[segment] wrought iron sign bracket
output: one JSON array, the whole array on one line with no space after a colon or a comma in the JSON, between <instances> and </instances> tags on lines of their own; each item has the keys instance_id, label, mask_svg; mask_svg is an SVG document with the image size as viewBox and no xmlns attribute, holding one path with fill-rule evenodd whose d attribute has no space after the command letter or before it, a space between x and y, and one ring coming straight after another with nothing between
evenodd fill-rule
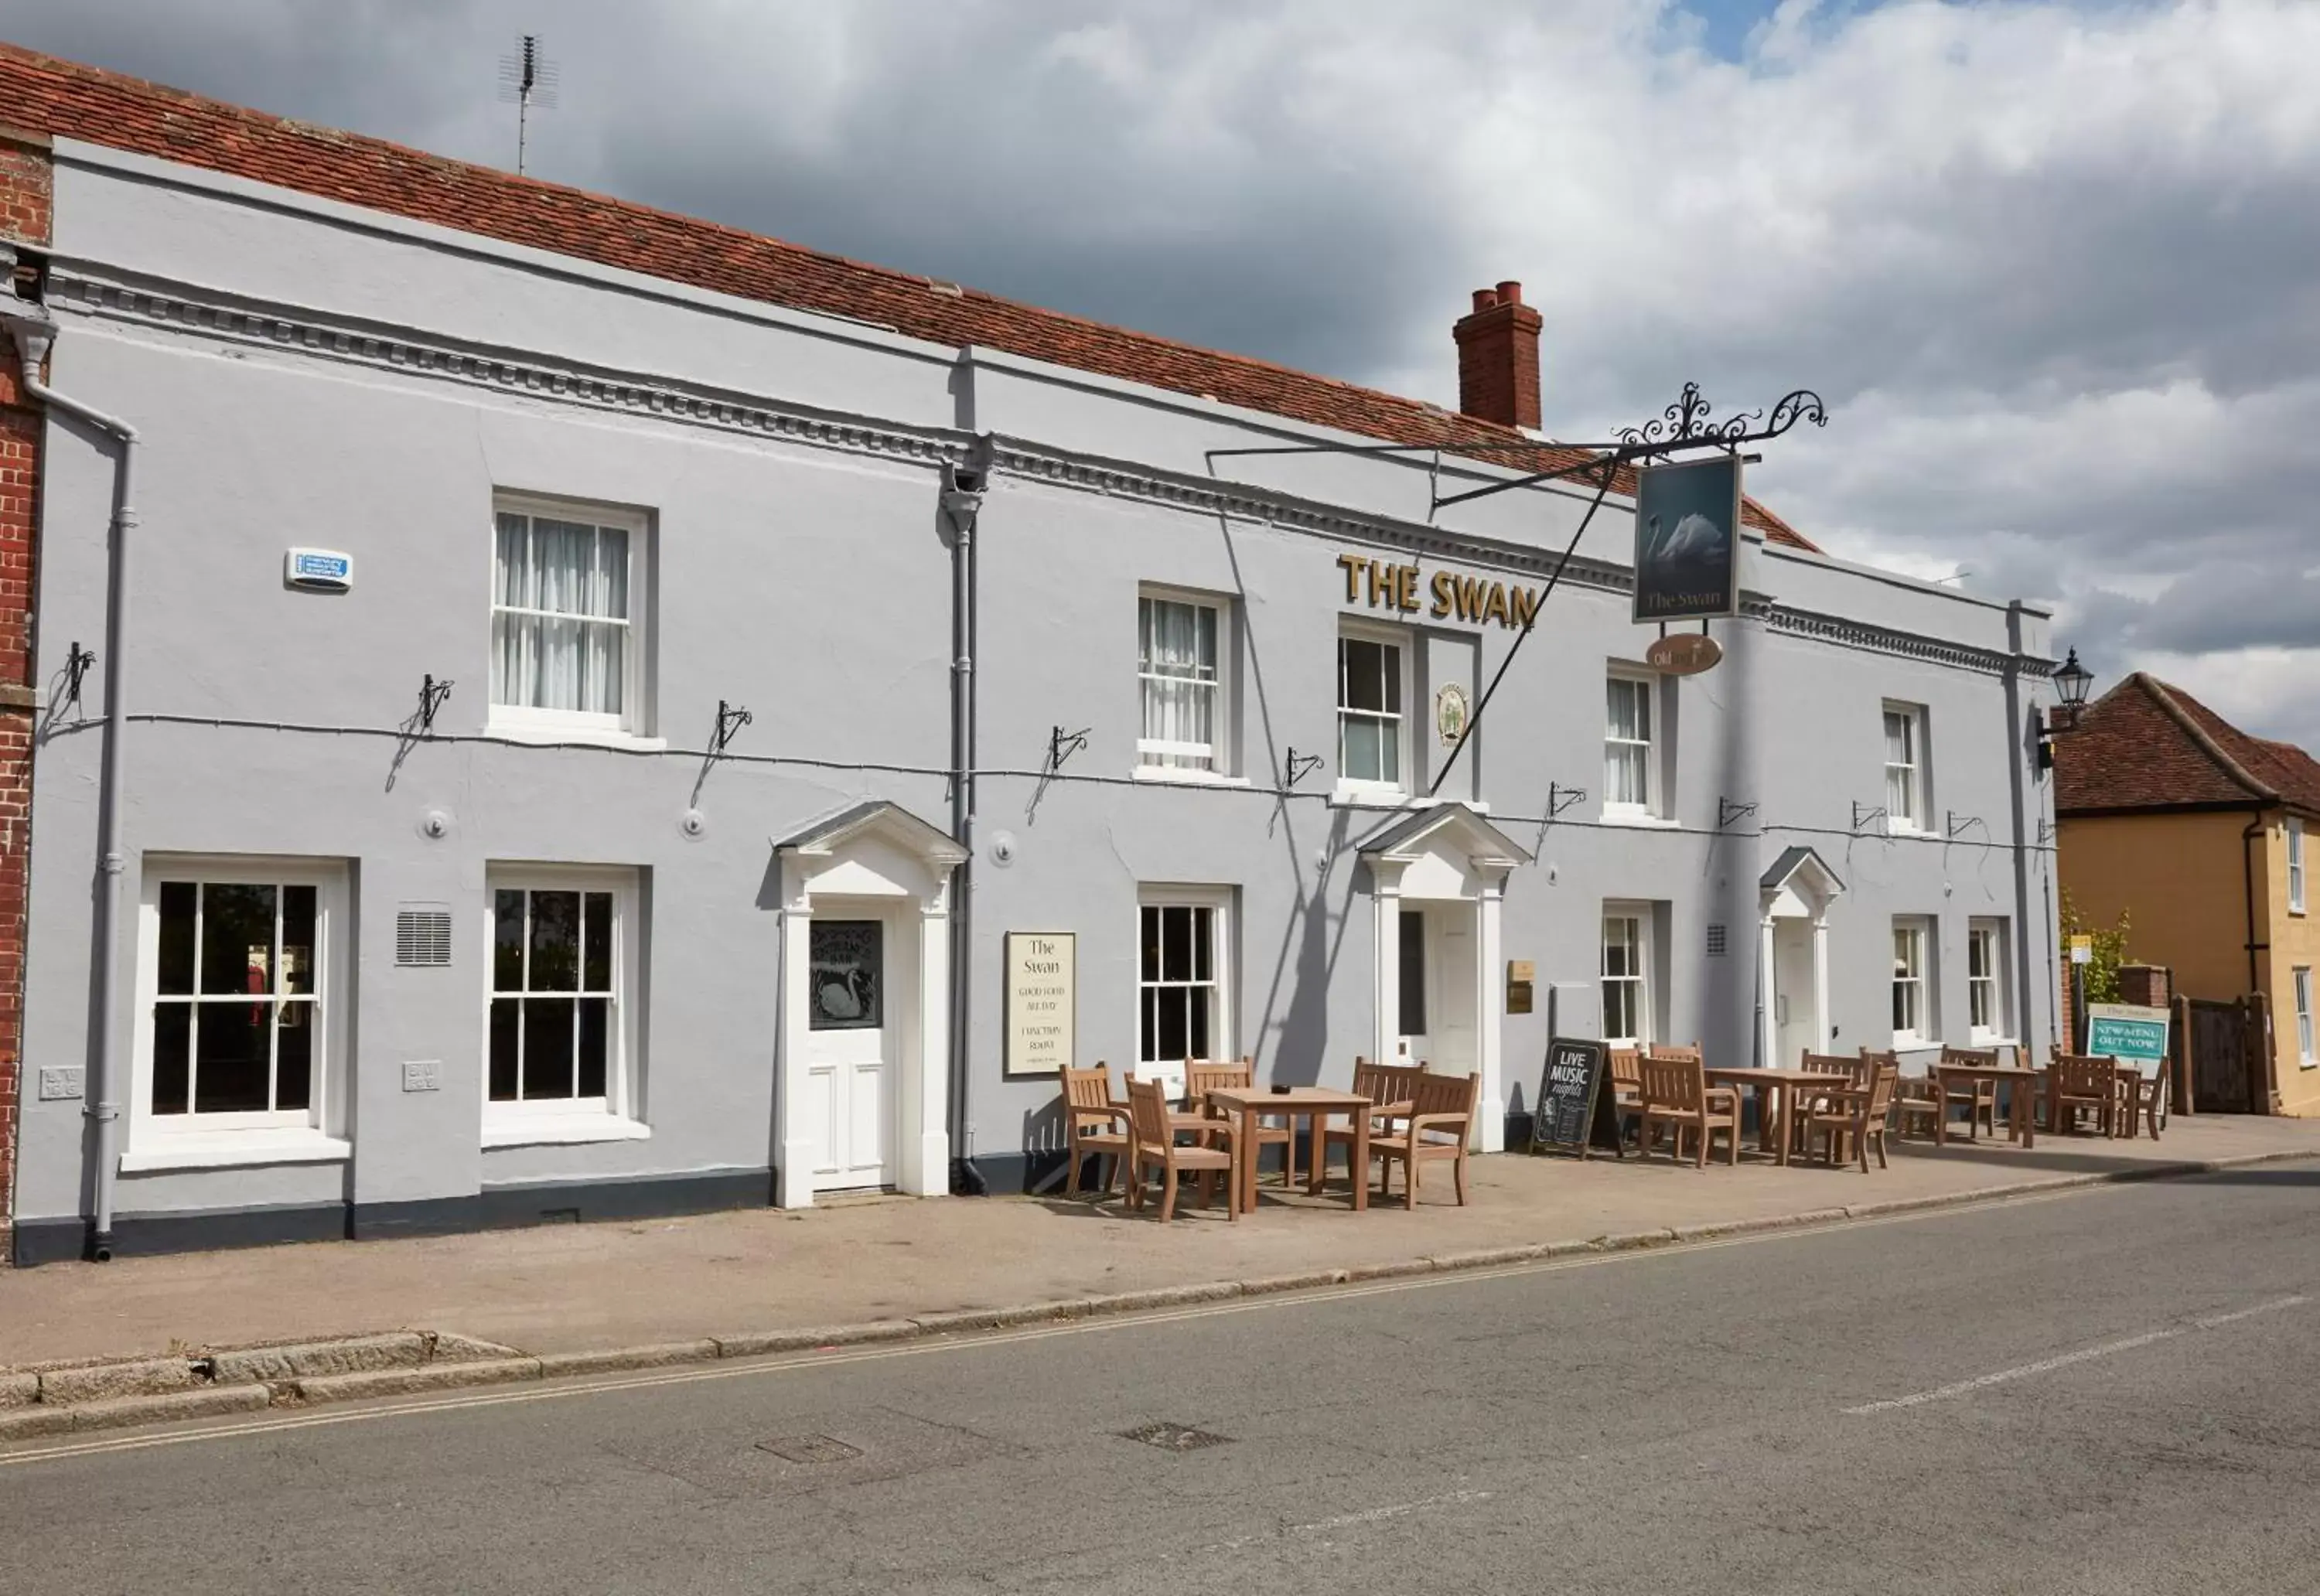
<instances>
[{"instance_id":1,"label":"wrought iron sign bracket","mask_svg":"<svg viewBox=\"0 0 2320 1596\"><path fill-rule=\"evenodd\" d=\"M1889 818L1889 810L1882 806L1870 807L1854 801L1852 804L1852 830L1858 834L1868 823L1886 821Z\"/></svg>"},{"instance_id":2,"label":"wrought iron sign bracket","mask_svg":"<svg viewBox=\"0 0 2320 1596\"><path fill-rule=\"evenodd\" d=\"M1453 505L1517 488L1536 485L1592 469L1616 470L1620 467L1670 458L1680 452L1711 449L1737 455L1745 446L1779 437L1803 422L1825 428L1827 417L1824 402L1811 390L1793 390L1765 411L1741 412L1721 421L1711 421L1712 405L1701 396L1698 384L1687 381L1678 400L1644 425L1621 429L1612 442L1559 445L1555 447L1586 451L1590 458L1502 483L1489 484L1445 497L1430 494L1430 514Z\"/></svg>"},{"instance_id":3,"label":"wrought iron sign bracket","mask_svg":"<svg viewBox=\"0 0 2320 1596\"><path fill-rule=\"evenodd\" d=\"M1548 815L1549 820L1556 818L1573 804L1585 801L1588 795L1584 789L1563 786L1551 782L1550 786Z\"/></svg>"},{"instance_id":4,"label":"wrought iron sign bracket","mask_svg":"<svg viewBox=\"0 0 2320 1596\"><path fill-rule=\"evenodd\" d=\"M85 648L77 639L70 642L64 667L63 694L66 703L77 711L80 710L83 689L87 672L95 665L96 657L94 650Z\"/></svg>"},{"instance_id":5,"label":"wrought iron sign bracket","mask_svg":"<svg viewBox=\"0 0 2320 1596\"><path fill-rule=\"evenodd\" d=\"M1980 827L1987 832L1987 825L1980 817L1959 814L1955 812L1944 810L1945 835L1953 840L1970 827Z\"/></svg>"},{"instance_id":6,"label":"wrought iron sign bracket","mask_svg":"<svg viewBox=\"0 0 2320 1596\"><path fill-rule=\"evenodd\" d=\"M430 733L437 712L450 695L454 685L453 680L447 678L440 681L430 674L423 676L418 716L418 730L423 734Z\"/></svg>"},{"instance_id":7,"label":"wrought iron sign bracket","mask_svg":"<svg viewBox=\"0 0 2320 1596\"><path fill-rule=\"evenodd\" d=\"M753 713L745 707L730 705L727 701L720 700L718 704L716 730L710 752L712 757L723 755L733 737L742 729L753 723Z\"/></svg>"},{"instance_id":8,"label":"wrought iron sign bracket","mask_svg":"<svg viewBox=\"0 0 2320 1596\"><path fill-rule=\"evenodd\" d=\"M1299 753L1292 744L1287 748L1284 762L1284 786L1294 787L1307 775L1319 769L1325 762L1321 756Z\"/></svg>"},{"instance_id":9,"label":"wrought iron sign bracket","mask_svg":"<svg viewBox=\"0 0 2320 1596\"><path fill-rule=\"evenodd\" d=\"M1058 772L1068 758L1086 747L1091 729L1082 729L1076 731L1067 731L1059 724L1052 727L1047 767L1049 774Z\"/></svg>"},{"instance_id":10,"label":"wrought iron sign bracket","mask_svg":"<svg viewBox=\"0 0 2320 1596\"><path fill-rule=\"evenodd\" d=\"M1719 796L1717 830L1724 830L1736 821L1755 815L1759 807L1756 803L1736 803Z\"/></svg>"}]
</instances>

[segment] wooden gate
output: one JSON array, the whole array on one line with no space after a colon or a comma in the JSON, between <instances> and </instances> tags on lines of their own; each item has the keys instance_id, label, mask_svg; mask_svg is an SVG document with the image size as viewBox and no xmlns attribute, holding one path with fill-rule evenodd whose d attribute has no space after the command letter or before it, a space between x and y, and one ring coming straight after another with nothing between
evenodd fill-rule
<instances>
[{"instance_id":1,"label":"wooden gate","mask_svg":"<svg viewBox=\"0 0 2320 1596\"><path fill-rule=\"evenodd\" d=\"M2259 1112L2263 1106L2260 1082L2265 1077L2261 1053L2261 1018L2246 999L2229 1001L2186 999L2185 1042L2188 1048L2195 1110L2198 1112Z\"/></svg>"}]
</instances>

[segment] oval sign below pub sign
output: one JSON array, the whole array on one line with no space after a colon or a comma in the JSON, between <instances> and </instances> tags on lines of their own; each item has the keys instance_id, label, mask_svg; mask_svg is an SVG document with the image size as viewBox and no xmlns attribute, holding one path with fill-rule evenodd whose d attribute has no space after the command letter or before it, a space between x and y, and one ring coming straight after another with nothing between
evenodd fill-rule
<instances>
[{"instance_id":1,"label":"oval sign below pub sign","mask_svg":"<svg viewBox=\"0 0 2320 1596\"><path fill-rule=\"evenodd\" d=\"M1719 663L1724 651L1715 638L1698 631L1664 635L1653 642L1645 651L1645 663L1654 669L1673 676L1687 676L1705 672Z\"/></svg>"}]
</instances>

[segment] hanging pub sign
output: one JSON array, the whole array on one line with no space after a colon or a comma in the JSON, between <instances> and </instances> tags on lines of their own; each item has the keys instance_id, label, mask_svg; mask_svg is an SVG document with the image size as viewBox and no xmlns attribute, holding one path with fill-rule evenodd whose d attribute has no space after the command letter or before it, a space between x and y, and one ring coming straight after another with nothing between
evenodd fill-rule
<instances>
[{"instance_id":1,"label":"hanging pub sign","mask_svg":"<svg viewBox=\"0 0 2320 1596\"><path fill-rule=\"evenodd\" d=\"M1721 454L1704 459L1639 468L1636 522L1634 621L1643 622L1728 617L1737 614L1742 487L1740 460L1736 454Z\"/></svg>"},{"instance_id":2,"label":"hanging pub sign","mask_svg":"<svg viewBox=\"0 0 2320 1596\"><path fill-rule=\"evenodd\" d=\"M1010 932L1005 936L1006 1019L1004 1073L1009 1075L1054 1075L1074 1063L1075 1027L1075 935L1068 932Z\"/></svg>"}]
</instances>

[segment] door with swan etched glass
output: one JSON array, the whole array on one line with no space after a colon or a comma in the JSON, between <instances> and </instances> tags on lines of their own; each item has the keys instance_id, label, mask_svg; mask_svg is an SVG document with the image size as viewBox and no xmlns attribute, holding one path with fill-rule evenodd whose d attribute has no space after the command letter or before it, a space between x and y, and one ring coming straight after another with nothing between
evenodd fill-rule
<instances>
[{"instance_id":1,"label":"door with swan etched glass","mask_svg":"<svg viewBox=\"0 0 2320 1596\"><path fill-rule=\"evenodd\" d=\"M892 1185L894 1180L893 1152L896 1069L894 1000L888 989L890 927L882 918L847 918L839 913L810 921L804 1122L812 1128L815 1142L814 1185L817 1190L848 1190Z\"/></svg>"}]
</instances>

